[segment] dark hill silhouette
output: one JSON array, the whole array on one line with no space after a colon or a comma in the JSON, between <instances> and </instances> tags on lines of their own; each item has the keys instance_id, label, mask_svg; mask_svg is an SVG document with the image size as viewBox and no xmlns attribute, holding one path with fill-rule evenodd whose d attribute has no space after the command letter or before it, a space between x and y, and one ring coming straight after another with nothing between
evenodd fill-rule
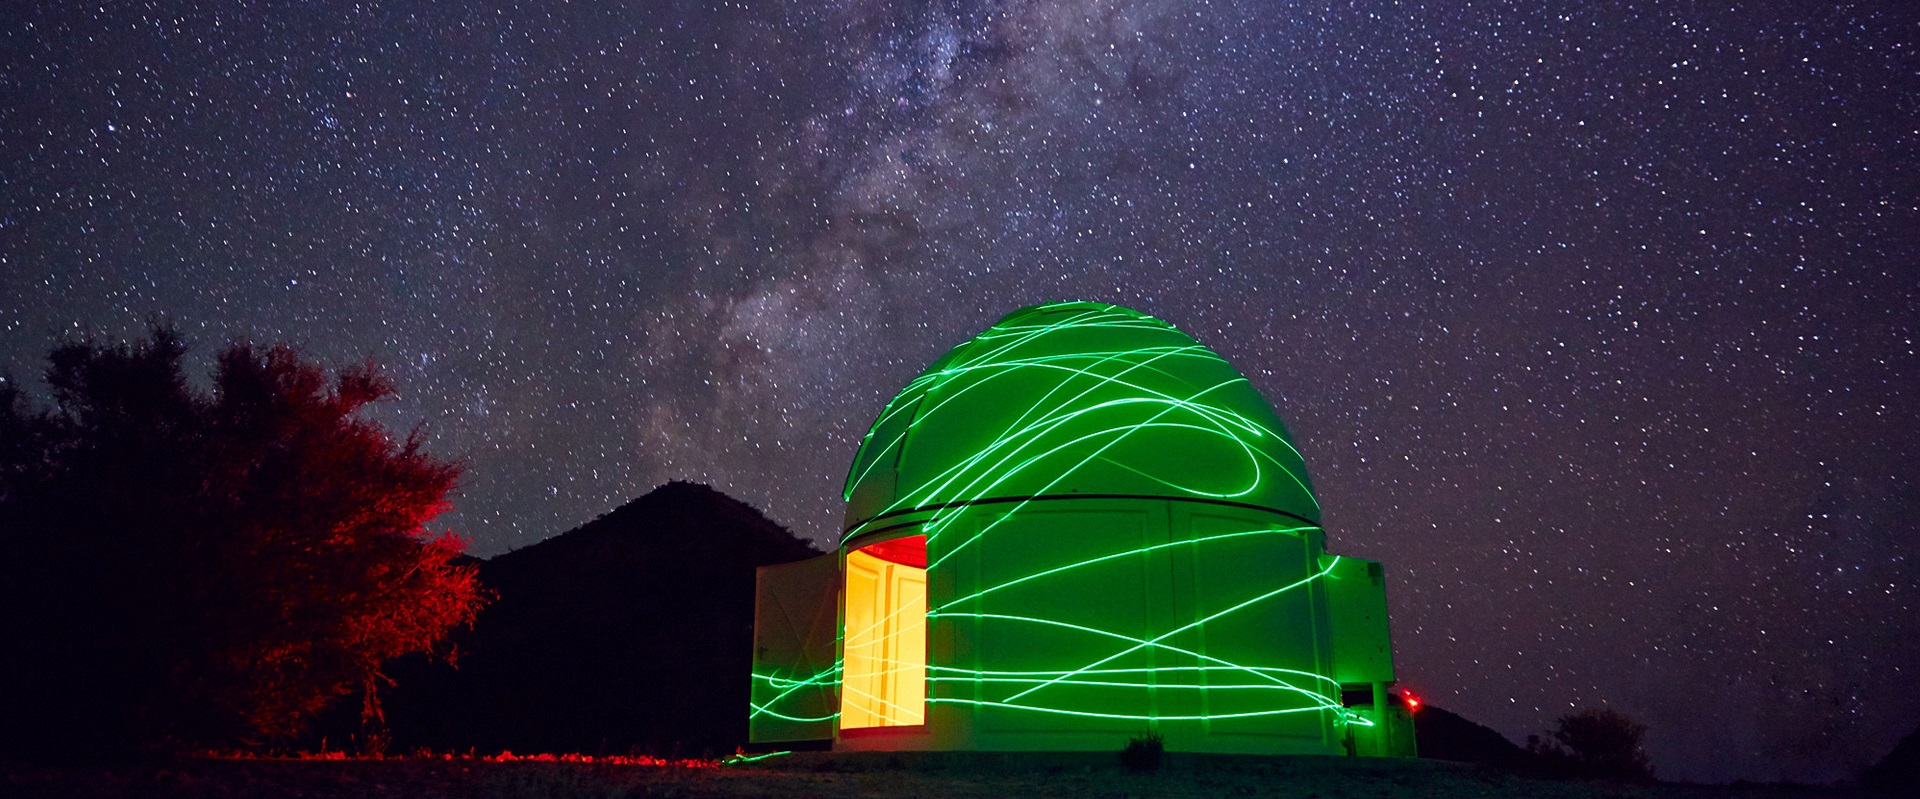
<instances>
[{"instance_id":1,"label":"dark hill silhouette","mask_svg":"<svg viewBox=\"0 0 1920 799\"><path fill-rule=\"evenodd\" d=\"M1905 737L1884 757L1864 773L1861 782L1864 787L1891 794L1910 795L1920 795L1920 728Z\"/></svg>"},{"instance_id":2,"label":"dark hill silhouette","mask_svg":"<svg viewBox=\"0 0 1920 799\"><path fill-rule=\"evenodd\" d=\"M671 482L578 529L482 562L480 578L497 595L471 629L454 637L461 654L456 668L414 660L395 664L387 715L394 750L480 751L682 754L729 753L745 742L756 567L814 556L818 551L754 509L702 484Z\"/></svg>"},{"instance_id":3,"label":"dark hill silhouette","mask_svg":"<svg viewBox=\"0 0 1920 799\"><path fill-rule=\"evenodd\" d=\"M1415 728L1417 752L1420 757L1475 763L1511 770L1525 770L1531 761L1529 753L1496 731L1441 708L1428 704L1422 706L1415 715Z\"/></svg>"}]
</instances>

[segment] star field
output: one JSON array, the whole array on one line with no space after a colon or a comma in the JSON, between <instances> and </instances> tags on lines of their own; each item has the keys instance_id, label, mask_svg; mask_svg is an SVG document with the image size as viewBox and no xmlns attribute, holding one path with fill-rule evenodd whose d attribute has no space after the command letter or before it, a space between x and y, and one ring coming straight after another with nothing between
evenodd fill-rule
<instances>
[{"instance_id":1,"label":"star field","mask_svg":"<svg viewBox=\"0 0 1920 799\"><path fill-rule=\"evenodd\" d=\"M1920 11L1904 3L1672 4L1003 0L988 2L386 4L331 0L272 10L253 2L40 4L7 12L0 48L0 369L30 382L51 345L76 336L129 337L166 318L200 342L199 365L227 338L296 342L333 364L375 359L401 388L379 419L469 463L449 525L488 555L565 531L671 478L707 481L823 544L839 532L839 486L861 436L887 399L932 360L1016 307L1056 298L1112 301L1164 318L1228 358L1273 402L1306 456L1335 551L1385 561L1402 684L1518 740L1576 708L1605 702L1648 723L1652 760L1664 778L1832 780L1854 776L1912 728L1917 714L1920 401Z\"/></svg>"}]
</instances>

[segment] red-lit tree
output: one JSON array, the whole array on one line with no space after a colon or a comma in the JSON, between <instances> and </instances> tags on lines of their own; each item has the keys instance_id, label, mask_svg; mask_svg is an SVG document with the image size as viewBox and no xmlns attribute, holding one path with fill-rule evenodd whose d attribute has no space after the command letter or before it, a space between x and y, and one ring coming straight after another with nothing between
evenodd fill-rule
<instances>
[{"instance_id":1,"label":"red-lit tree","mask_svg":"<svg viewBox=\"0 0 1920 799\"><path fill-rule=\"evenodd\" d=\"M329 374L288 347L231 346L219 355L211 394L193 389L182 374L183 343L165 328L135 346L67 345L53 351L47 376L54 407L32 409L11 382L0 386L0 747L13 754L89 758L181 749L255 747L289 739L328 704L359 691L366 719L377 724L381 664L400 654L424 651L444 653L447 633L472 621L482 595L473 567L459 563L461 540L427 534L423 525L444 509L460 469L423 452L418 434L397 442L358 412L393 391L371 366Z\"/></svg>"}]
</instances>

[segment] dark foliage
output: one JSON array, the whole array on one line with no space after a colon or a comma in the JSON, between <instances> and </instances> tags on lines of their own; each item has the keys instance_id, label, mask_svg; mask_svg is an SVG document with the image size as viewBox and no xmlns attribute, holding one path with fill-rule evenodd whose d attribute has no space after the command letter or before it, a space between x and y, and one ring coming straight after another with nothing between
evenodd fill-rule
<instances>
[{"instance_id":1,"label":"dark foliage","mask_svg":"<svg viewBox=\"0 0 1920 799\"><path fill-rule=\"evenodd\" d=\"M1123 767L1131 771L1149 773L1158 771L1162 765L1164 750L1164 738L1161 734L1149 732L1141 736L1130 738L1127 744L1119 753L1119 760Z\"/></svg>"},{"instance_id":2,"label":"dark foliage","mask_svg":"<svg viewBox=\"0 0 1920 799\"><path fill-rule=\"evenodd\" d=\"M1579 778L1650 782L1654 773L1640 744L1645 732L1644 725L1617 711L1605 707L1585 709L1558 719L1550 740L1529 735L1527 750L1534 758L1533 769L1540 776L1559 778Z\"/></svg>"},{"instance_id":3,"label":"dark foliage","mask_svg":"<svg viewBox=\"0 0 1920 799\"><path fill-rule=\"evenodd\" d=\"M416 661L395 669L397 685L389 705L395 747L459 751L572 752L597 755L636 752L690 756L730 753L746 742L756 567L816 556L816 550L751 508L703 485L672 482L576 530L482 563L481 578L498 596L471 628L455 637L463 653L457 669Z\"/></svg>"},{"instance_id":4,"label":"dark foliage","mask_svg":"<svg viewBox=\"0 0 1920 799\"><path fill-rule=\"evenodd\" d=\"M1861 781L1863 787L1891 794L1920 796L1920 728L1903 738L1888 754L1863 774Z\"/></svg>"},{"instance_id":5,"label":"dark foliage","mask_svg":"<svg viewBox=\"0 0 1920 799\"><path fill-rule=\"evenodd\" d=\"M454 564L460 541L424 535L422 525L442 510L459 469L425 454L417 437L396 444L377 426L354 418L361 408L392 393L370 366L329 375L287 347L232 346L220 354L211 394L190 388L182 372L183 342L168 329L134 345L72 344L54 350L47 376L54 406L34 410L11 384L0 385L0 615L0 752L24 757L90 759L193 749L254 747L288 739L328 702L358 692L365 715L377 719L381 664L396 655L433 649L451 628L470 621L479 600L474 570Z\"/></svg>"}]
</instances>

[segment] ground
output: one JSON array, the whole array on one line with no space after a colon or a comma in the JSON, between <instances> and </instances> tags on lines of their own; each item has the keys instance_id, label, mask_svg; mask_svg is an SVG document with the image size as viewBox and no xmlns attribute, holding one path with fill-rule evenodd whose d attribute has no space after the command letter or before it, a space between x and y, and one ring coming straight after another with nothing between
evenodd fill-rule
<instances>
[{"instance_id":1,"label":"ground","mask_svg":"<svg viewBox=\"0 0 1920 799\"><path fill-rule=\"evenodd\" d=\"M1534 781L1467 765L1425 760L1381 760L1316 757L1254 757L1169 754L1164 769L1150 775L1123 771L1113 753L1065 753L918 755L800 753L747 764L658 766L610 763L452 759L322 760L195 760L125 769L64 769L0 765L0 795L12 797L205 797L215 799L264 796L328 798L369 797L519 799L609 799L759 797L924 797L928 799L1000 799L1004 797L1105 797L1111 799L1230 797L1286 797L1290 799L1384 799L1388 797L1595 799L1770 799L1872 796L1845 790L1781 786L1635 786L1598 783Z\"/></svg>"}]
</instances>

